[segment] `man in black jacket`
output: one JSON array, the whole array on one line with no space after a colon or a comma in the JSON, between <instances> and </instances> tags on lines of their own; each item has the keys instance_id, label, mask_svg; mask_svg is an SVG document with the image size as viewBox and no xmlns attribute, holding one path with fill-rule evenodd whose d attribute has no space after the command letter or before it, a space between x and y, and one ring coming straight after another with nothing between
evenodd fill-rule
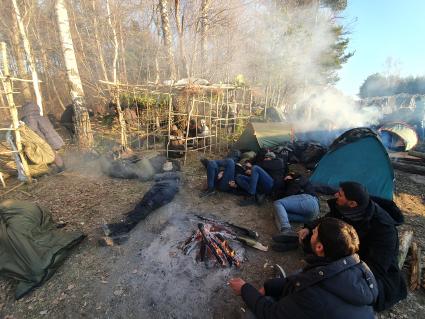
<instances>
[{"instance_id":1,"label":"man in black jacket","mask_svg":"<svg viewBox=\"0 0 425 319\"><path fill-rule=\"evenodd\" d=\"M322 318L333 319L370 319L374 318L374 313L371 305L375 302L378 293L375 278L367 266L362 262L356 253L359 248L359 239L353 227L343 221L332 218L324 218L314 230L310 243L314 256L307 259L308 265L301 272L286 278L279 278L270 280L265 283L263 288L259 290L239 278L231 279L229 283L236 294L241 296L251 311L255 314L256 318L305 319L318 319Z\"/></svg>"},{"instance_id":2,"label":"man in black jacket","mask_svg":"<svg viewBox=\"0 0 425 319\"><path fill-rule=\"evenodd\" d=\"M373 308L377 311L381 311L389 308L402 299L406 298L407 292L406 284L399 268L397 259L399 246L398 233L396 227L402 222L403 217L397 206L391 201L387 201L374 197L371 199L365 187L358 183L354 182L344 182L340 184L340 190L335 194L335 198L328 201L330 212L326 217L332 217L340 219L352 225L356 230L360 239L360 248L359 253L360 257L370 268L374 274L378 284L379 294L377 301ZM299 231L299 238L303 243L305 250L309 250L308 241L313 229L317 223L316 222ZM379 205L375 202L379 200Z\"/></svg>"}]
</instances>

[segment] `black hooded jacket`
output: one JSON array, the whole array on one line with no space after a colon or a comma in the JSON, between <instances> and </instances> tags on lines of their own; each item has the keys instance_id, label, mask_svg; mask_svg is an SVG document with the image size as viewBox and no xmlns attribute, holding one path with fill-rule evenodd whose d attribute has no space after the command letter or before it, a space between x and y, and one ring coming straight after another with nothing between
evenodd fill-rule
<instances>
[{"instance_id":1,"label":"black hooded jacket","mask_svg":"<svg viewBox=\"0 0 425 319\"><path fill-rule=\"evenodd\" d=\"M360 259L358 255L353 255L334 261L330 261L323 257L314 257L308 260L309 264L302 272L283 279L274 279L267 281L264 285L266 296L261 295L251 284L245 284L242 288L242 298L257 318L302 319L359 319L374 319L374 313L371 305L375 302L378 292L375 279L369 269Z\"/></svg>"},{"instance_id":2,"label":"black hooded jacket","mask_svg":"<svg viewBox=\"0 0 425 319\"><path fill-rule=\"evenodd\" d=\"M360 249L359 253L361 260L365 262L371 269L378 283L379 293L378 299L374 307L376 311L381 311L389 308L402 299L406 298L407 294L406 284L402 274L398 266L398 257L399 243L398 232L396 226L400 225L403 221L403 216L400 210L393 202L377 198L373 198L367 207L364 211L364 218L360 221L352 221L344 217L338 208L335 198L328 201L330 212L325 216L341 219L354 227L359 235L360 243ZM374 200L379 201L381 205L385 207L385 210L379 205ZM316 226L312 224L308 227L312 229Z\"/></svg>"}]
</instances>

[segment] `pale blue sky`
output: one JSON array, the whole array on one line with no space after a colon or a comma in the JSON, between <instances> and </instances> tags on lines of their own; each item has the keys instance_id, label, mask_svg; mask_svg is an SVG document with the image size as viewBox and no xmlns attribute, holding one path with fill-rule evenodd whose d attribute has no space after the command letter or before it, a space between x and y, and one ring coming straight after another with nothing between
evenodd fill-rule
<instances>
[{"instance_id":1,"label":"pale blue sky","mask_svg":"<svg viewBox=\"0 0 425 319\"><path fill-rule=\"evenodd\" d=\"M389 70L385 62L390 58L392 62L391 73L398 72L403 76L410 75L425 75L425 0L348 0L348 7L343 13L345 17L344 22L351 32L350 39L350 50L356 50L355 54L343 67L339 74L341 79L337 85L340 90L349 95L357 95L360 86L368 75L379 72L385 73Z\"/></svg>"}]
</instances>

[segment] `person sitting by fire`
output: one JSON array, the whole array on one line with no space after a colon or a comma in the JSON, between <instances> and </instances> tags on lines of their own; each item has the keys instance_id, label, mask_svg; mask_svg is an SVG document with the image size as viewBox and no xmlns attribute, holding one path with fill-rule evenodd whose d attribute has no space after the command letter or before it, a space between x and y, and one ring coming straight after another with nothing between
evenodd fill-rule
<instances>
[{"instance_id":1,"label":"person sitting by fire","mask_svg":"<svg viewBox=\"0 0 425 319\"><path fill-rule=\"evenodd\" d=\"M324 218L314 229L309 244L314 255L306 258L307 266L300 272L284 278L277 278L266 281L263 287L258 290L252 285L239 278L234 278L229 281L229 285L236 295L241 295L243 300L256 318L281 318L316 319L320 318L335 319L343 318L348 319L374 319L374 312L372 306L377 299L378 289L374 275L365 263L361 261L357 253L359 249L359 238L354 228L341 220L333 218Z\"/></svg>"},{"instance_id":2,"label":"person sitting by fire","mask_svg":"<svg viewBox=\"0 0 425 319\"><path fill-rule=\"evenodd\" d=\"M378 284L379 295L374 306L375 311L382 311L391 307L399 301L406 298L407 294L406 284L398 264L399 239L396 226L400 225L403 221L403 216L400 210L393 201L383 199L376 197L371 197L364 186L356 182L342 182L338 191L335 195L335 198L328 201L330 212L325 216L337 218L346 222L353 226L359 235L360 241L360 249L359 254L361 259L367 263L375 276ZM299 231L299 240L303 245L305 252L310 252L310 237L314 235L313 230L320 221L320 220L307 225Z\"/></svg>"},{"instance_id":3,"label":"person sitting by fire","mask_svg":"<svg viewBox=\"0 0 425 319\"><path fill-rule=\"evenodd\" d=\"M256 165L248 165L245 175L239 174L236 177L236 184L248 193L248 197L239 203L241 206L245 206L257 203L258 204L262 203L266 194L271 194L273 190L280 188L283 182L286 171L286 166L282 159L276 157L275 153L268 151L270 152L265 153L263 160L258 161Z\"/></svg>"}]
</instances>

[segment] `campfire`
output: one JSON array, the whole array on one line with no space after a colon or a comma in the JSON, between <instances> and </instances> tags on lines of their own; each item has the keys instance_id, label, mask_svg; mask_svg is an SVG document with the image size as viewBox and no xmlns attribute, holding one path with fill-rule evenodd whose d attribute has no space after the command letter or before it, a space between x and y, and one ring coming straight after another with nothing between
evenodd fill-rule
<instances>
[{"instance_id":1,"label":"campfire","mask_svg":"<svg viewBox=\"0 0 425 319\"><path fill-rule=\"evenodd\" d=\"M196 258L198 262L205 262L207 266L214 264L224 267L231 267L233 266L240 267L242 259L230 245L229 242L236 239L234 234L224 226L209 224L211 223L198 223L198 229L186 240L182 246L184 254L189 255L193 250L197 250L197 254Z\"/></svg>"}]
</instances>

